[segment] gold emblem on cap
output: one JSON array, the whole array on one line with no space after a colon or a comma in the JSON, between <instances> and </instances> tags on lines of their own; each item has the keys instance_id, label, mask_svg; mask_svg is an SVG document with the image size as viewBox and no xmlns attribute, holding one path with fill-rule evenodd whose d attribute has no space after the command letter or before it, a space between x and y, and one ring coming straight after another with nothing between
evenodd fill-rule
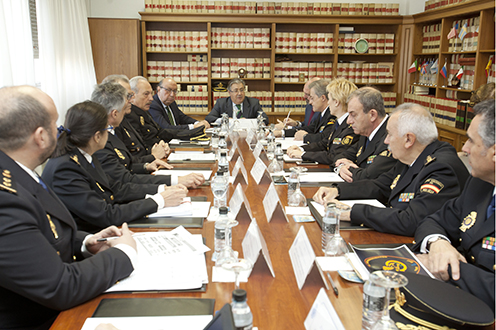
<instances>
[{"instance_id":1,"label":"gold emblem on cap","mask_svg":"<svg viewBox=\"0 0 496 330\"><path fill-rule=\"evenodd\" d=\"M469 229L475 224L477 216L477 212L473 211L463 219L462 224L459 228L462 232L465 232Z\"/></svg>"},{"instance_id":2,"label":"gold emblem on cap","mask_svg":"<svg viewBox=\"0 0 496 330\"><path fill-rule=\"evenodd\" d=\"M122 153L121 153L119 149L115 148L114 147L114 151L115 151L119 158L124 159L125 159L125 158Z\"/></svg>"},{"instance_id":3,"label":"gold emblem on cap","mask_svg":"<svg viewBox=\"0 0 496 330\"><path fill-rule=\"evenodd\" d=\"M58 233L57 232L56 227L52 220L51 219L50 215L48 214L46 214L50 225L50 227L53 233L55 239L58 239L59 237Z\"/></svg>"},{"instance_id":4,"label":"gold emblem on cap","mask_svg":"<svg viewBox=\"0 0 496 330\"><path fill-rule=\"evenodd\" d=\"M396 178L393 181L390 187L391 190L393 190L397 184L398 181L401 175L402 174L398 174Z\"/></svg>"}]
</instances>

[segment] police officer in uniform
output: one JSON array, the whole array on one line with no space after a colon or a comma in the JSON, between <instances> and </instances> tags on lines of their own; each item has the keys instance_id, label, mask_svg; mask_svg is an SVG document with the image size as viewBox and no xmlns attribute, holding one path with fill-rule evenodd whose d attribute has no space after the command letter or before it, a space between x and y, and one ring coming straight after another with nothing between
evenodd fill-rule
<instances>
[{"instance_id":1,"label":"police officer in uniform","mask_svg":"<svg viewBox=\"0 0 496 330\"><path fill-rule=\"evenodd\" d=\"M322 203L333 198L348 199L364 199L371 198L378 199L386 204L389 208L383 208L362 204L355 204L350 211L341 215L341 220L351 220L352 225L362 225L373 228L378 231L408 236L413 236L420 220L437 210L445 202L454 197L459 196L469 175L463 163L459 158L454 147L445 142L437 141L437 128L429 112L419 105L407 103L398 107L396 111L392 114L387 124L388 134L385 141L392 153L393 157L399 160L395 167L373 180L363 180L350 183L337 183L334 188L321 187L313 198Z\"/></svg>"},{"instance_id":2,"label":"police officer in uniform","mask_svg":"<svg viewBox=\"0 0 496 330\"><path fill-rule=\"evenodd\" d=\"M469 163L472 167L471 176L467 182L461 195L457 198L451 200L444 204L439 211L423 219L415 234L416 246L422 253L419 257L424 264L437 278L451 283L473 294L488 304L494 311L495 303L495 195L495 109L494 100L488 100L477 104L474 108L475 116L467 131L468 139L462 150L468 154Z\"/></svg>"}]
</instances>

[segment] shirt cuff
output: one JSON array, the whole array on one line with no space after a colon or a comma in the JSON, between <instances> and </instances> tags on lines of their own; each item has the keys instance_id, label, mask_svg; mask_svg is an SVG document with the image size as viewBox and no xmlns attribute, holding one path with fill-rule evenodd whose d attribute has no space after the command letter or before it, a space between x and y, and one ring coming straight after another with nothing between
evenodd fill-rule
<instances>
[{"instance_id":1,"label":"shirt cuff","mask_svg":"<svg viewBox=\"0 0 496 330\"><path fill-rule=\"evenodd\" d=\"M114 246L114 247L120 250L126 254L130 260L132 265L134 269L136 269L137 257L137 251L132 247L126 244L118 244Z\"/></svg>"},{"instance_id":2,"label":"shirt cuff","mask_svg":"<svg viewBox=\"0 0 496 330\"><path fill-rule=\"evenodd\" d=\"M177 185L178 183L178 177L180 176L173 174L171 174L170 177L171 182L171 186L173 185Z\"/></svg>"},{"instance_id":3,"label":"shirt cuff","mask_svg":"<svg viewBox=\"0 0 496 330\"><path fill-rule=\"evenodd\" d=\"M300 151L303 151L301 152L305 153L305 151L300 145L299 147Z\"/></svg>"},{"instance_id":4,"label":"shirt cuff","mask_svg":"<svg viewBox=\"0 0 496 330\"><path fill-rule=\"evenodd\" d=\"M420 251L422 253L428 253L427 246L430 239L440 237L446 240L451 243L451 242L446 236L439 234L432 234L425 237L421 244Z\"/></svg>"},{"instance_id":5,"label":"shirt cuff","mask_svg":"<svg viewBox=\"0 0 496 330\"><path fill-rule=\"evenodd\" d=\"M189 130L195 129L194 128L194 124L188 124Z\"/></svg>"},{"instance_id":6,"label":"shirt cuff","mask_svg":"<svg viewBox=\"0 0 496 330\"><path fill-rule=\"evenodd\" d=\"M165 204L165 203L164 199L160 193L156 193L158 194L150 195L146 195L145 199L146 198L151 198L158 206L157 210L160 209L164 208Z\"/></svg>"},{"instance_id":7,"label":"shirt cuff","mask_svg":"<svg viewBox=\"0 0 496 330\"><path fill-rule=\"evenodd\" d=\"M165 187L168 187L164 184L162 184L158 186L157 193L161 193L161 192L165 191Z\"/></svg>"},{"instance_id":8,"label":"shirt cuff","mask_svg":"<svg viewBox=\"0 0 496 330\"><path fill-rule=\"evenodd\" d=\"M86 243L89 238L93 236L92 234L86 236L85 237L82 244L81 249L82 256L85 258L87 258L93 255L92 253L88 251L86 247Z\"/></svg>"}]
</instances>

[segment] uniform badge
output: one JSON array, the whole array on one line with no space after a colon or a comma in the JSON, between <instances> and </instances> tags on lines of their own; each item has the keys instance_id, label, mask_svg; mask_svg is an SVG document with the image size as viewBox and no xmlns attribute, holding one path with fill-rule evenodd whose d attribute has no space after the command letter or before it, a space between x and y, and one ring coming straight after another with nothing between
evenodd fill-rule
<instances>
[{"instance_id":1,"label":"uniform badge","mask_svg":"<svg viewBox=\"0 0 496 330\"><path fill-rule=\"evenodd\" d=\"M462 224L459 228L462 232L466 232L467 229L469 229L475 224L477 216L477 212L473 211L463 219Z\"/></svg>"},{"instance_id":2,"label":"uniform badge","mask_svg":"<svg viewBox=\"0 0 496 330\"><path fill-rule=\"evenodd\" d=\"M79 162L78 157L77 155L72 155L71 157L70 155L70 159L71 159L80 166L81 166Z\"/></svg>"},{"instance_id":3,"label":"uniform badge","mask_svg":"<svg viewBox=\"0 0 496 330\"><path fill-rule=\"evenodd\" d=\"M353 141L353 136L349 135L347 136L346 136L342 139L341 144L344 145L350 145Z\"/></svg>"},{"instance_id":4,"label":"uniform badge","mask_svg":"<svg viewBox=\"0 0 496 330\"><path fill-rule=\"evenodd\" d=\"M376 155L372 155L367 158L367 163L366 161L367 165L368 165L372 163L373 163L374 159L375 159Z\"/></svg>"},{"instance_id":5,"label":"uniform badge","mask_svg":"<svg viewBox=\"0 0 496 330\"><path fill-rule=\"evenodd\" d=\"M341 145L342 143L342 139L340 138L337 138L333 139L333 144L336 145Z\"/></svg>"},{"instance_id":6,"label":"uniform badge","mask_svg":"<svg viewBox=\"0 0 496 330\"><path fill-rule=\"evenodd\" d=\"M444 188L444 184L443 184L439 181L435 179L428 179L421 185L420 190L420 192L424 192L432 194L437 194Z\"/></svg>"},{"instance_id":7,"label":"uniform badge","mask_svg":"<svg viewBox=\"0 0 496 330\"><path fill-rule=\"evenodd\" d=\"M482 239L482 248L494 251L496 251L496 241L495 237L486 237Z\"/></svg>"},{"instance_id":8,"label":"uniform badge","mask_svg":"<svg viewBox=\"0 0 496 330\"><path fill-rule=\"evenodd\" d=\"M356 156L357 157L359 157L360 156L362 152L363 146L361 147L360 148L357 153Z\"/></svg>"},{"instance_id":9,"label":"uniform badge","mask_svg":"<svg viewBox=\"0 0 496 330\"><path fill-rule=\"evenodd\" d=\"M96 184L102 192L105 192L102 188L98 182L96 182Z\"/></svg>"},{"instance_id":10,"label":"uniform badge","mask_svg":"<svg viewBox=\"0 0 496 330\"><path fill-rule=\"evenodd\" d=\"M56 227L52 220L51 221L51 216L48 214L46 214L49 222L50 227L55 239L58 239L59 237L58 233L57 232Z\"/></svg>"},{"instance_id":11,"label":"uniform badge","mask_svg":"<svg viewBox=\"0 0 496 330\"><path fill-rule=\"evenodd\" d=\"M435 160L436 158L429 155L428 155L424 163L424 165L426 165Z\"/></svg>"},{"instance_id":12,"label":"uniform badge","mask_svg":"<svg viewBox=\"0 0 496 330\"><path fill-rule=\"evenodd\" d=\"M125 160L125 158L122 153L121 153L119 149L115 148L114 149L114 150L118 156L120 158L124 160Z\"/></svg>"},{"instance_id":13,"label":"uniform badge","mask_svg":"<svg viewBox=\"0 0 496 330\"><path fill-rule=\"evenodd\" d=\"M124 130L125 132L130 139L131 137L129 133L125 128Z\"/></svg>"},{"instance_id":14,"label":"uniform badge","mask_svg":"<svg viewBox=\"0 0 496 330\"><path fill-rule=\"evenodd\" d=\"M401 175L402 174L398 174L396 178L393 181L390 187L391 190L393 190L397 184L398 181Z\"/></svg>"},{"instance_id":15,"label":"uniform badge","mask_svg":"<svg viewBox=\"0 0 496 330\"><path fill-rule=\"evenodd\" d=\"M380 156L389 157L391 154L388 150L385 150L378 155Z\"/></svg>"},{"instance_id":16,"label":"uniform badge","mask_svg":"<svg viewBox=\"0 0 496 330\"><path fill-rule=\"evenodd\" d=\"M144 125L144 117L142 116L140 116L140 122L143 127Z\"/></svg>"},{"instance_id":17,"label":"uniform badge","mask_svg":"<svg viewBox=\"0 0 496 330\"><path fill-rule=\"evenodd\" d=\"M2 179L0 182L0 189L10 192L10 193L17 194L17 193L16 189L13 188L13 184L11 176L11 172L8 170L6 169L2 171Z\"/></svg>"},{"instance_id":18,"label":"uniform badge","mask_svg":"<svg viewBox=\"0 0 496 330\"><path fill-rule=\"evenodd\" d=\"M400 194L400 198L399 196L398 202L408 202L412 199L413 199L415 194L413 193L404 193Z\"/></svg>"},{"instance_id":19,"label":"uniform badge","mask_svg":"<svg viewBox=\"0 0 496 330\"><path fill-rule=\"evenodd\" d=\"M322 127L321 125L319 132L322 132L324 130L325 126L324 124Z\"/></svg>"}]
</instances>

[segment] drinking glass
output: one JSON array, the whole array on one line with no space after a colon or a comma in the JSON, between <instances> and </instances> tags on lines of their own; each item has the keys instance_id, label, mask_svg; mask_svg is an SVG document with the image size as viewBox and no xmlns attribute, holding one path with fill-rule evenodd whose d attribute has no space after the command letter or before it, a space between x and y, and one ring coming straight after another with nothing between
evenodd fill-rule
<instances>
[{"instance_id":1,"label":"drinking glass","mask_svg":"<svg viewBox=\"0 0 496 330\"><path fill-rule=\"evenodd\" d=\"M301 192L300 187L300 180L299 178L301 173L307 171L307 168L301 167L291 167L289 171L293 172L293 177L295 173L296 175L296 182L292 182L288 183L288 189L295 189L294 193L292 193L288 200L288 206L295 207L303 207L307 206L307 203L305 195ZM289 184L292 184L292 187L289 187ZM296 185L295 187L293 186Z\"/></svg>"},{"instance_id":2,"label":"drinking glass","mask_svg":"<svg viewBox=\"0 0 496 330\"><path fill-rule=\"evenodd\" d=\"M325 252L325 256L342 256L346 254L348 250L347 245L345 241L340 234L340 218L342 213L350 211L350 206L343 204L337 203L335 206L337 218L336 216L336 222L334 230L334 234L327 244Z\"/></svg>"},{"instance_id":3,"label":"drinking glass","mask_svg":"<svg viewBox=\"0 0 496 330\"><path fill-rule=\"evenodd\" d=\"M252 262L247 259L239 259L238 257L238 259L226 261L222 265L223 268L230 271L234 271L235 275L235 289L239 289L239 275L241 271L246 271L251 270L253 266Z\"/></svg>"}]
</instances>

